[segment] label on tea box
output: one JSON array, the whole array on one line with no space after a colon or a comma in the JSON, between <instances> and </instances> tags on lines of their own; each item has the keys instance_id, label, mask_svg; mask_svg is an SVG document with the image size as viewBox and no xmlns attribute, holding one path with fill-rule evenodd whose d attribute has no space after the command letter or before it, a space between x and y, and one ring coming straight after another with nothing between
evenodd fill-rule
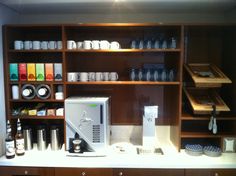
<instances>
[{"instance_id":1,"label":"label on tea box","mask_svg":"<svg viewBox=\"0 0 236 176\"><path fill-rule=\"evenodd\" d=\"M44 81L45 77L44 70L44 64L42 63L37 63L36 66L36 80L39 81Z\"/></svg>"},{"instance_id":2,"label":"label on tea box","mask_svg":"<svg viewBox=\"0 0 236 176\"><path fill-rule=\"evenodd\" d=\"M10 80L13 81L18 81L18 64L16 63L10 63L9 67L11 68L9 68L10 74Z\"/></svg>"},{"instance_id":3,"label":"label on tea box","mask_svg":"<svg viewBox=\"0 0 236 176\"><path fill-rule=\"evenodd\" d=\"M54 77L55 81L62 81L62 64L60 63L55 63L54 66Z\"/></svg>"},{"instance_id":4,"label":"label on tea box","mask_svg":"<svg viewBox=\"0 0 236 176\"><path fill-rule=\"evenodd\" d=\"M28 81L35 81L36 77L35 72L35 63L27 63L27 75Z\"/></svg>"},{"instance_id":5,"label":"label on tea box","mask_svg":"<svg viewBox=\"0 0 236 176\"><path fill-rule=\"evenodd\" d=\"M27 79L27 72L26 63L20 63L19 66L19 77L20 81L26 81Z\"/></svg>"},{"instance_id":6,"label":"label on tea box","mask_svg":"<svg viewBox=\"0 0 236 176\"><path fill-rule=\"evenodd\" d=\"M47 63L46 62L45 67L46 81L53 81L54 76L52 75L54 74L53 71L53 63Z\"/></svg>"}]
</instances>

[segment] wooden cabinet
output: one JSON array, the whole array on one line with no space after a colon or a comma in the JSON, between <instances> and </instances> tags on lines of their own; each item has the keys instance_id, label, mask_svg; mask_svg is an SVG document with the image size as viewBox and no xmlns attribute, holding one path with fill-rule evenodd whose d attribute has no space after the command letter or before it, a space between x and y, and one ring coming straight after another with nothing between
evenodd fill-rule
<instances>
[{"instance_id":1,"label":"wooden cabinet","mask_svg":"<svg viewBox=\"0 0 236 176\"><path fill-rule=\"evenodd\" d=\"M20 116L13 116L12 112L23 107L33 107L40 103L44 103L47 108L58 106L64 106L64 100L66 98L72 96L107 96L111 97L111 125L142 125L143 107L146 105L158 105L158 118L155 124L162 125L171 125L171 138L175 145L178 146L178 120L180 115L181 105L182 75L183 51L183 25L164 25L149 23L144 24L140 23L136 24L131 23L125 24L106 23L105 24L54 25L8 25L4 27L4 54L6 102L6 117L11 120L14 127L17 118L21 118L23 125L31 125L35 130L36 124L42 123L48 126L55 123L61 127L61 133L64 133L64 117L52 116L32 116L28 115ZM9 74L9 65L13 63L62 63L63 73L63 80L58 82L56 81L11 81ZM47 99L43 100L36 98L29 100L23 99L22 95L18 100L12 99L11 89L12 85L19 85L19 90L26 84L31 84L35 86L39 84L48 84L52 91L52 95ZM67 72L117 72L119 77L117 81L107 81L69 82L67 79ZM110 42L115 41L119 42L121 49L86 49L80 48L72 49L67 49L67 40L72 40L76 42L88 40L106 40ZM31 41L62 41L63 45L63 49L47 50L42 49L14 50L14 40ZM63 85L64 98L63 100L56 100L55 95L58 85ZM151 41L153 46L155 39L159 42L157 47L146 48L147 40ZM136 70L136 80L131 82L130 75L131 68ZM136 41L137 48L131 49L131 41ZM173 37L177 43L174 48L170 47ZM153 76L155 69L157 72L155 82ZM138 46L141 41L144 45L143 49ZM139 70L142 70L142 77L138 77ZM152 77L146 76L149 69ZM172 71L172 78L169 80L170 71Z\"/></svg>"},{"instance_id":2,"label":"wooden cabinet","mask_svg":"<svg viewBox=\"0 0 236 176\"><path fill-rule=\"evenodd\" d=\"M236 81L234 65L235 65L235 43L236 29L235 25L183 25L143 23L101 23L103 24L41 25L5 25L4 30L4 62L6 101L6 116L15 126L17 118L21 118L23 125L29 125L34 128L40 123L46 124L49 128L52 123L61 126L61 135L64 139L64 116L28 116L30 115L16 116L11 113L23 107L30 108L42 103L48 108L59 106L63 107L65 98L72 96L107 96L111 97L111 125L142 125L143 107L146 105L158 105L158 114L159 118L155 121L157 125L170 125L170 139L178 149L184 148L186 144L199 143L204 145L209 144L217 145L222 147L222 139L225 137L236 137L236 102L235 93L236 87L234 83ZM221 113L217 115L217 121L218 131L216 135L207 129L210 115L194 115L191 109L188 105L188 101L182 92L182 84L187 85L191 82L183 67L183 63L207 63L214 64L226 74L232 82L232 84L222 85L221 89L216 90L231 110L230 112ZM11 81L9 77L9 65L13 63L62 63L63 77L62 81ZM37 87L40 84L47 84L51 89L52 93L50 97L44 100L36 98L29 100L25 99L20 95L18 100L12 99L11 87L16 84L20 89L26 84L31 84ZM117 81L105 81L69 82L67 79L67 72L117 72L119 77ZM68 39L77 42L82 42L86 40L106 40L110 42L114 41L119 42L121 49L86 49L82 48L68 49L67 44ZM62 41L62 49L14 50L14 40L31 41ZM131 81L130 76L131 69L136 69L137 76L140 69L142 69L144 76L149 68L153 74L154 69L158 71L158 78L155 82L152 75L148 80L144 79ZM56 100L55 95L60 84L63 87L64 99ZM159 47L146 48L147 41L153 42L159 40ZM174 76L173 80L165 79L170 70L173 70ZM174 36L176 40L176 48L170 48L170 42ZM136 48L131 48L131 41L136 41ZM143 42L144 47L139 48L140 42ZM167 41L167 48L161 46Z\"/></svg>"},{"instance_id":3,"label":"wooden cabinet","mask_svg":"<svg viewBox=\"0 0 236 176\"><path fill-rule=\"evenodd\" d=\"M180 138L180 148L185 148L185 144L200 144L204 146L207 145L214 145L219 146L223 151L223 139L229 137L236 137L236 113L235 108L236 104L235 97L235 83L236 79L235 74L235 70L232 66L235 64L236 34L236 25L185 25L185 37L186 41L185 50L185 64L198 63L208 63L217 66L232 82L232 84L223 84L216 88L208 88L207 91L211 91L214 89L223 100L230 110L229 112L220 112L216 114L217 133L213 134L212 130L208 130L208 126L211 114L194 114L189 102L183 91L182 113L180 120L180 127L181 131ZM184 68L183 73L183 82L186 87L195 87L189 74ZM201 96L199 96L199 100L201 101Z\"/></svg>"},{"instance_id":4,"label":"wooden cabinet","mask_svg":"<svg viewBox=\"0 0 236 176\"><path fill-rule=\"evenodd\" d=\"M55 176L112 176L112 169L94 168L55 168Z\"/></svg>"},{"instance_id":5,"label":"wooden cabinet","mask_svg":"<svg viewBox=\"0 0 236 176\"><path fill-rule=\"evenodd\" d=\"M185 176L232 176L236 175L236 170L234 169L186 169L185 174Z\"/></svg>"},{"instance_id":6,"label":"wooden cabinet","mask_svg":"<svg viewBox=\"0 0 236 176\"><path fill-rule=\"evenodd\" d=\"M174 176L172 175L179 176L184 176L184 169L113 169L113 176Z\"/></svg>"},{"instance_id":7,"label":"wooden cabinet","mask_svg":"<svg viewBox=\"0 0 236 176\"><path fill-rule=\"evenodd\" d=\"M33 176L54 176L54 168L43 168L27 167L0 167L0 175L5 176L22 176L26 175Z\"/></svg>"}]
</instances>

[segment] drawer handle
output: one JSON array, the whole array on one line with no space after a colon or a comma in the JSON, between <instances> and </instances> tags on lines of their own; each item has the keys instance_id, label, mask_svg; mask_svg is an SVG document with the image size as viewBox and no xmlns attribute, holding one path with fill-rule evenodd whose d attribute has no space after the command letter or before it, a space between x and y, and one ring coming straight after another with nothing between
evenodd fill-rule
<instances>
[{"instance_id":1,"label":"drawer handle","mask_svg":"<svg viewBox=\"0 0 236 176\"><path fill-rule=\"evenodd\" d=\"M28 171L26 169L24 172L25 175L28 175Z\"/></svg>"},{"instance_id":2,"label":"drawer handle","mask_svg":"<svg viewBox=\"0 0 236 176\"><path fill-rule=\"evenodd\" d=\"M214 176L219 176L219 174L217 173L215 173Z\"/></svg>"},{"instance_id":3,"label":"drawer handle","mask_svg":"<svg viewBox=\"0 0 236 176\"><path fill-rule=\"evenodd\" d=\"M123 172L119 172L118 176L119 174L119 176L123 176Z\"/></svg>"},{"instance_id":4,"label":"drawer handle","mask_svg":"<svg viewBox=\"0 0 236 176\"><path fill-rule=\"evenodd\" d=\"M81 175L84 176L87 174L84 172L82 172Z\"/></svg>"}]
</instances>

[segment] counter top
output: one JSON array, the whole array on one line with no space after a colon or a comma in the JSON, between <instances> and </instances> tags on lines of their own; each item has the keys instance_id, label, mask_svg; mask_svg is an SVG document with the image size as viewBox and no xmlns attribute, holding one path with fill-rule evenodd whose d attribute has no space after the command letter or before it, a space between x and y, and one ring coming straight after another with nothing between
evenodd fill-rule
<instances>
[{"instance_id":1,"label":"counter top","mask_svg":"<svg viewBox=\"0 0 236 176\"><path fill-rule=\"evenodd\" d=\"M135 153L130 152L124 153L120 153L110 150L106 156L88 157L72 157L67 156L69 153L63 150L57 151L52 151L49 149L45 151L38 151L35 149L30 151L26 151L25 156L17 156L13 159L6 159L5 155L0 158L0 166L15 166L38 167L69 167L92 168L178 168L232 168L236 168L236 153L224 153L219 157L209 157L205 155L199 156L191 156L185 153L185 151L178 152L170 147L162 147L164 155L150 154L143 154L139 155Z\"/></svg>"}]
</instances>

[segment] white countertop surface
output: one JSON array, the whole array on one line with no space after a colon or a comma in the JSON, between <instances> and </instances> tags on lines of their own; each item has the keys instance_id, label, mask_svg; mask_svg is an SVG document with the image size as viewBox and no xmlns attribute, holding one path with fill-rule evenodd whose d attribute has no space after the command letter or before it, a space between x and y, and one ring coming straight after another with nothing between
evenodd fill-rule
<instances>
[{"instance_id":1,"label":"white countertop surface","mask_svg":"<svg viewBox=\"0 0 236 176\"><path fill-rule=\"evenodd\" d=\"M100 157L67 157L68 152L64 151L63 149L59 151L52 151L49 149L45 151L38 151L35 149L30 151L26 151L25 156L17 156L13 159L6 159L5 155L0 158L0 166L15 166L38 167L67 167L90 168L236 168L236 153L224 153L219 157L209 157L205 155L199 156L191 156L185 153L185 151L178 152L171 147L171 145L163 144L161 147L165 155L150 154L146 154L138 155L134 152L130 152L120 153L115 151L111 148L106 156Z\"/></svg>"}]
</instances>

